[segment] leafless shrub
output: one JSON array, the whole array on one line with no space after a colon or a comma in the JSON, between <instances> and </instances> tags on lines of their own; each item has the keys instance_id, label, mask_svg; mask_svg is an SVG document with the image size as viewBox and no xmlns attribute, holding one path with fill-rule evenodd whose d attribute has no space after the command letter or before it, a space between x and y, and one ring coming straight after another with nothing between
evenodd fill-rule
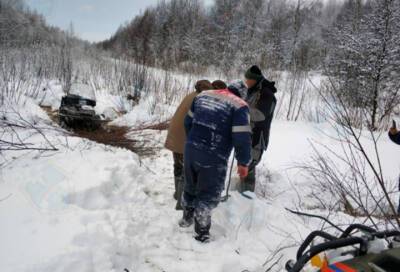
<instances>
[{"instance_id":1,"label":"leafless shrub","mask_svg":"<svg viewBox=\"0 0 400 272\"><path fill-rule=\"evenodd\" d=\"M288 91L289 99L286 117L287 121L297 121L303 108L306 96L306 90L307 92L306 86L307 78L306 73L302 72L295 72L291 74L290 80L288 85Z\"/></svg>"},{"instance_id":2,"label":"leafless shrub","mask_svg":"<svg viewBox=\"0 0 400 272\"><path fill-rule=\"evenodd\" d=\"M37 98L44 80L44 75L42 67L43 61L40 52L34 51L29 52L27 51L3 50L0 54L0 105L4 104L6 100L18 103L22 96L27 96L33 98Z\"/></svg>"},{"instance_id":3,"label":"leafless shrub","mask_svg":"<svg viewBox=\"0 0 400 272\"><path fill-rule=\"evenodd\" d=\"M0 115L0 155L3 156L5 152L22 152L26 151L53 152L58 150L57 148L46 134L50 128L43 125L39 124L33 120L30 120L21 115L19 111L12 108L12 106L8 106L7 109L1 108ZM39 137L40 141L32 138ZM0 168L4 163L5 162L0 162Z\"/></svg>"},{"instance_id":4,"label":"leafless shrub","mask_svg":"<svg viewBox=\"0 0 400 272\"><path fill-rule=\"evenodd\" d=\"M331 81L324 92L320 93L325 105L328 117L335 132L333 139L339 143L340 149L333 149L323 144L313 144L314 153L309 164L301 166L318 185L319 190L317 194L330 195L331 199L323 198L323 203L330 209L344 211L351 215L366 217L375 227L378 221L384 220L391 224L400 224L391 194L393 190L391 181L386 179L383 172L378 143L380 137L379 133L374 132L374 128L369 126L363 130L358 128L357 118L353 116L353 111L342 101L341 97L336 95L336 85Z\"/></svg>"},{"instance_id":5,"label":"leafless shrub","mask_svg":"<svg viewBox=\"0 0 400 272\"><path fill-rule=\"evenodd\" d=\"M276 110L276 116L278 119L290 121L301 121L320 122L324 120L321 117L321 110L318 98L318 92L316 91L319 87L312 82L310 73L305 71L298 70L285 73L272 77L280 84L278 102Z\"/></svg>"}]
</instances>

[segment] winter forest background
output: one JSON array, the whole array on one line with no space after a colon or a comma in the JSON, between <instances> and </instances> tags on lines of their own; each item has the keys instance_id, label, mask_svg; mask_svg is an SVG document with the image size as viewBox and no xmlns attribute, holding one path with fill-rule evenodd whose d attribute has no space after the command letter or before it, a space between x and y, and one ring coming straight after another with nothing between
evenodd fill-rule
<instances>
[{"instance_id":1,"label":"winter forest background","mask_svg":"<svg viewBox=\"0 0 400 272\"><path fill-rule=\"evenodd\" d=\"M158 218L155 211L164 207L160 198L172 181L165 178L163 186L155 182L158 171L168 169L169 160L161 150L164 132L170 118L184 95L193 90L194 82L202 78L230 80L243 77L243 73L251 64L259 64L268 78L278 83L278 100L270 154L265 160L265 170L261 171L257 205L267 205L263 211L254 208L254 218L275 216L278 226L248 231L258 239L274 241L268 249L257 249L257 257L251 256L250 245L243 255L248 266L261 271L281 271L285 260L291 256L302 237L312 229L329 227L324 224L283 216L283 206L325 215L339 223L360 222L386 229L400 227L400 222L396 214L398 194L396 151L385 135L392 119L400 120L400 0L217 0L210 6L199 0L162 0L119 28L110 39L97 43L85 41L75 36L73 24L67 31L48 25L43 16L32 10L21 0L0 0L0 182L0 206L14 210L12 195L20 195L12 190L20 180L29 189L27 182L32 173L47 172L49 159L71 168L63 172L69 185L90 179L96 180L81 188L65 189L63 185L45 182L46 186L61 186L58 204L78 206L79 222L85 225L86 241L79 245L84 254L101 263L97 271L110 271L133 265L147 271L159 271L168 261L154 260L153 255L162 254L162 246L146 255L153 242L140 246L141 238L130 242L136 230L147 226L149 218L137 225L118 221L137 210L153 208L148 216ZM62 129L54 119L62 96L73 91L75 83L86 85L97 101L96 111L104 116L108 127L104 131L119 131L123 139L114 140L94 139ZM234 229L225 229L223 233L228 241L224 245L226 250L236 246L229 238L241 241ZM54 203L35 194L33 202L39 209L51 207ZM55 258L53 262L42 264L39 271L51 271L62 260ZM149 184L132 185L131 179L138 176L155 181ZM139 145L132 149L138 156L113 148L128 144ZM217 220L225 220L230 209L223 207L217 213ZM75 255L71 255L73 262L89 269L90 265ZM181 259L192 261L199 267L206 264L185 255ZM119 196L128 203L140 202L137 207L122 206ZM160 162L147 154L149 150L163 158ZM87 168L72 175L79 162ZM0 267L14 267L15 263L0 263ZM288 219L294 225L281 231ZM96 175L97 170L111 179L103 179ZM52 223L45 226L38 224L37 228L51 229ZM167 218L179 217L171 212L165 212ZM148 239L152 241L151 233L157 233L158 229L150 229ZM235 198L233 205L240 206L242 200ZM108 213L104 218L93 211ZM60 267L69 267L64 258ZM126 165L112 165L117 162L125 161ZM101 248L100 253L92 252L95 247ZM278 190L292 192L284 196ZM233 262L224 269L238 266ZM182 245L180 240L171 252ZM154 243L164 238L156 236ZM214 257L215 264L222 262ZM146 261L139 258L144 253ZM8 232L14 227L6 226ZM6 255L6 248L0 253Z\"/></svg>"},{"instance_id":2,"label":"winter forest background","mask_svg":"<svg viewBox=\"0 0 400 272\"><path fill-rule=\"evenodd\" d=\"M316 70L337 80L339 90L353 108L367 110L368 116L359 117L376 129L387 123L390 115L399 101L399 83L395 81L399 72L399 7L398 1L306 1L238 1L217 1L210 7L205 7L201 1L161 1L157 6L149 8L117 31L109 40L96 44L90 44L75 37L72 24L69 32L48 26L41 15L27 9L23 1L5 0L1 2L1 40L3 64L18 63L17 59L22 57L28 65L25 69L36 73L41 77L62 79L66 93L71 80L87 80L91 75L80 75L82 58L90 59L90 65L99 64L106 56L121 60L129 59L144 66L161 68L166 71L176 71L200 75L211 71L228 78L238 77L249 64L257 63L272 74L277 71L289 71L296 79ZM119 89L132 86L132 82L120 83ZM118 81L134 81L132 74L123 78ZM297 119L292 114L288 113L288 119Z\"/></svg>"}]
</instances>

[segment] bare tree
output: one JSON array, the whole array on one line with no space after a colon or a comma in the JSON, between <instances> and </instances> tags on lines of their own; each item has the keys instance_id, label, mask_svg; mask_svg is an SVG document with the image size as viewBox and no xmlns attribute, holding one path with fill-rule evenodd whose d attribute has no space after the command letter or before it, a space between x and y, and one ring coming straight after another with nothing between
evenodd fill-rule
<instances>
[{"instance_id":1,"label":"bare tree","mask_svg":"<svg viewBox=\"0 0 400 272\"><path fill-rule=\"evenodd\" d=\"M160 66L165 69L181 69L192 72L204 71L210 66L216 67L228 77L233 76L242 71L242 67L257 63L264 68L286 69L295 64L300 69L307 70L320 67L324 57L322 27L317 19L322 17L324 6L317 1L299 1L297 5L293 5L292 1L262 0L251 1L227 0L217 0L214 4L207 8L198 0L174 0L170 1L160 1L158 5L148 9L125 26L121 27L111 39L100 44L103 48L112 50L134 58L136 62L153 66Z\"/></svg>"},{"instance_id":2,"label":"bare tree","mask_svg":"<svg viewBox=\"0 0 400 272\"><path fill-rule=\"evenodd\" d=\"M331 80L329 86L325 92L320 92L327 111L327 115L336 133L332 138L339 143L340 149L334 149L322 144L313 145L314 155L309 164L299 166L304 170L320 185L321 192L329 192L333 199L323 199L323 204L330 208L344 211L354 216L366 216L375 227L382 218L390 223L394 222L400 227L400 223L391 193L393 189L391 181L386 179L382 167L378 143L380 134L375 132L370 126L365 136L365 130L357 129L354 117L349 107L336 93L337 85ZM372 142L372 151L366 147Z\"/></svg>"}]
</instances>

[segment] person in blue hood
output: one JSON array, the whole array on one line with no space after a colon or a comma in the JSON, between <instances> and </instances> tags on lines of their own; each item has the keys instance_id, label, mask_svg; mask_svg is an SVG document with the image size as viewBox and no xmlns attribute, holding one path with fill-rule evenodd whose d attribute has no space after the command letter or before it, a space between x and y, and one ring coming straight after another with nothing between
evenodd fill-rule
<instances>
[{"instance_id":1,"label":"person in blue hood","mask_svg":"<svg viewBox=\"0 0 400 272\"><path fill-rule=\"evenodd\" d=\"M184 159L185 185L182 202L183 210L183 217L178 224L182 227L190 227L194 222L196 235L195 239L201 242L208 242L210 238L211 218L211 211L219 204L225 181L228 161L233 148L235 148L235 155L238 162L238 173L241 178L246 178L248 171L248 167L251 161L251 130L248 104L241 98L241 93L245 93L247 89L243 82L237 82L230 85L227 89L207 91L200 94L195 98L190 110L185 119L185 126L187 134L187 141L185 146Z\"/></svg>"}]
</instances>

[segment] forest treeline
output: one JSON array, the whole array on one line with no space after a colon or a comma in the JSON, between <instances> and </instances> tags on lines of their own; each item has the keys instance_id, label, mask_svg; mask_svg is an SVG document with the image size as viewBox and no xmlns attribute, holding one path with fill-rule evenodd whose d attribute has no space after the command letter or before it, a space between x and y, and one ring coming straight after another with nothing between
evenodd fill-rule
<instances>
[{"instance_id":1,"label":"forest treeline","mask_svg":"<svg viewBox=\"0 0 400 272\"><path fill-rule=\"evenodd\" d=\"M47 23L43 15L40 14L34 10L29 9L24 0L0 0L0 47L5 48L20 48L46 46L64 45L66 37L72 38L71 32L72 28L68 30L63 30L57 27L51 26ZM76 38L74 38L76 42L84 43L83 41ZM89 46L88 41L85 45Z\"/></svg>"},{"instance_id":2,"label":"forest treeline","mask_svg":"<svg viewBox=\"0 0 400 272\"><path fill-rule=\"evenodd\" d=\"M146 67L156 67L171 71L202 74L206 71L213 71L232 79L253 63L268 71L289 71L295 78L307 76L298 74L317 71L329 77L331 83L330 90L350 109L352 118L357 121L354 126L367 125L374 130L386 125L392 114L398 114L396 108L400 101L400 0L340 0L334 1L312 0L217 0L211 5L205 6L201 0L162 0L156 6L150 7L123 26L108 40L94 45L80 39L73 34L73 29L63 30L48 25L43 16L27 8L23 0L0 0L0 24L1 70L8 71L19 70L21 74L30 71L32 77L57 78L62 81L66 92L73 81L87 81L88 75L84 77L82 62L92 67L88 71L97 71L97 66L106 67L101 63L105 58L113 55L113 59L128 60ZM125 76L118 80L118 89L126 89L135 81L124 71Z\"/></svg>"},{"instance_id":3,"label":"forest treeline","mask_svg":"<svg viewBox=\"0 0 400 272\"><path fill-rule=\"evenodd\" d=\"M398 80L400 73L400 0L355 0L333 1L311 0L217 0L210 6L205 6L201 0L164 0L149 8L117 31L114 36L99 45L104 49L127 56L142 64L172 70L200 73L211 68L226 75L236 75L248 66L255 64L271 71L305 72L318 70L335 80L335 94L353 109L355 118L375 129L387 120L400 102L400 84Z\"/></svg>"},{"instance_id":4,"label":"forest treeline","mask_svg":"<svg viewBox=\"0 0 400 272\"><path fill-rule=\"evenodd\" d=\"M286 70L294 68L299 68L303 70L321 69L324 60L329 52L332 39L331 35L337 25L350 24L360 19L365 8L361 0L352 0L345 3L333 1L324 4L320 1L300 0L216 0L212 6L205 6L201 0L174 0L168 1L162 0L157 6L146 9L142 15L136 17L129 23L121 27L114 36L100 45L105 49L128 55L143 64L162 67L168 69L176 67L190 69L214 66L227 72L239 66L246 66L256 63L265 68L270 68L276 70Z\"/></svg>"}]
</instances>

